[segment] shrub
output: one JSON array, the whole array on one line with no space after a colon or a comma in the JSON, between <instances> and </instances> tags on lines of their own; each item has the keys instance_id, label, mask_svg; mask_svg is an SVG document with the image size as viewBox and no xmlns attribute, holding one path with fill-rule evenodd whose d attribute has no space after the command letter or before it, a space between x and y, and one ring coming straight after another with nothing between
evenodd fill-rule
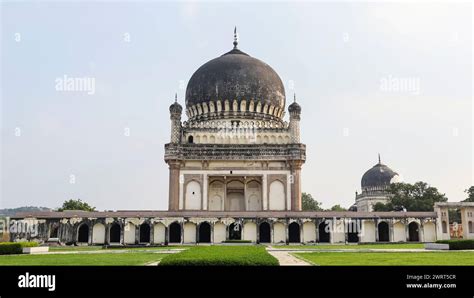
<instances>
[{"instance_id":1,"label":"shrub","mask_svg":"<svg viewBox=\"0 0 474 298\"><path fill-rule=\"evenodd\" d=\"M252 241L250 240L227 240L223 241L223 243L252 243Z\"/></svg>"},{"instance_id":2,"label":"shrub","mask_svg":"<svg viewBox=\"0 0 474 298\"><path fill-rule=\"evenodd\" d=\"M180 253L172 254L163 258L159 264L161 266L279 266L278 260L268 253L263 246L207 246L205 247L194 247Z\"/></svg>"},{"instance_id":3,"label":"shrub","mask_svg":"<svg viewBox=\"0 0 474 298\"><path fill-rule=\"evenodd\" d=\"M456 239L454 240L442 240L436 241L436 243L447 244L449 244L449 250L465 250L474 249L474 240L470 240L462 239L458 240Z\"/></svg>"},{"instance_id":4,"label":"shrub","mask_svg":"<svg viewBox=\"0 0 474 298\"><path fill-rule=\"evenodd\" d=\"M38 246L38 242L2 242L4 243L0 243L0 255L11 254L21 254L22 252L23 247L34 247Z\"/></svg>"}]
</instances>

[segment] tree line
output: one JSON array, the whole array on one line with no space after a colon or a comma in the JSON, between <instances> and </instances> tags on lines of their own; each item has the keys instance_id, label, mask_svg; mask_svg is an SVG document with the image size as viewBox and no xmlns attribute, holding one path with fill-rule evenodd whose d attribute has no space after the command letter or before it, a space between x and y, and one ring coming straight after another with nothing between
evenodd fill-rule
<instances>
[{"instance_id":1,"label":"tree line","mask_svg":"<svg viewBox=\"0 0 474 298\"><path fill-rule=\"evenodd\" d=\"M413 184L407 183L394 183L389 186L387 190L389 194L389 200L385 203L376 203L374 206L374 211L434 211L434 204L438 202L447 202L448 198L443 194L439 192L437 188L429 185L425 182L420 181ZM322 204L313 198L311 194L307 193L302 193L302 211L346 211L347 209L339 205L339 204L327 209L322 208ZM468 197L461 202L474 202L474 185L465 190Z\"/></svg>"}]
</instances>

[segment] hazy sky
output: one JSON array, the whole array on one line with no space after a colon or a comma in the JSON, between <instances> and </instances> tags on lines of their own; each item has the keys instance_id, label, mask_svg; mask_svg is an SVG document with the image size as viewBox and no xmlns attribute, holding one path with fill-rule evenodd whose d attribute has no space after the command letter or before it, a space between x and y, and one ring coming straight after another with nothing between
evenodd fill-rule
<instances>
[{"instance_id":1,"label":"hazy sky","mask_svg":"<svg viewBox=\"0 0 474 298\"><path fill-rule=\"evenodd\" d=\"M297 2L226 3L214 2L73 2L42 2L1 3L1 61L2 121L1 208L27 205L57 207L69 198L81 198L101 210L140 209L167 209L168 169L163 159L164 146L169 140L169 107L176 91L183 106L186 82L199 66L231 49L234 24L238 27L241 49L272 66L282 78L289 100L295 91L302 108L302 140L307 146L307 161L303 168L303 191L310 193L326 207L338 204L347 207L354 203L354 192L360 189L360 176L377 162L377 154L381 153L382 161L402 175L406 182L426 181L447 195L450 201L465 199L464 189L473 184L472 23L472 3L431 3ZM58 91L56 78L71 77L95 78L95 93Z\"/></svg>"}]
</instances>

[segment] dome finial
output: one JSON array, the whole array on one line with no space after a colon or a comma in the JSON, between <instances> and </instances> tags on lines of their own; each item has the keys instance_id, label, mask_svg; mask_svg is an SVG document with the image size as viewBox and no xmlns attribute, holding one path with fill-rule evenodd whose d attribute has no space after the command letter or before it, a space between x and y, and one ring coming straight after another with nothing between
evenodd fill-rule
<instances>
[{"instance_id":1,"label":"dome finial","mask_svg":"<svg viewBox=\"0 0 474 298\"><path fill-rule=\"evenodd\" d=\"M236 26L234 28L234 42L233 40L234 49L236 49L238 44L238 36Z\"/></svg>"},{"instance_id":2,"label":"dome finial","mask_svg":"<svg viewBox=\"0 0 474 298\"><path fill-rule=\"evenodd\" d=\"M296 93L294 93L294 101L296 104Z\"/></svg>"},{"instance_id":3,"label":"dome finial","mask_svg":"<svg viewBox=\"0 0 474 298\"><path fill-rule=\"evenodd\" d=\"M175 103L177 103L177 93L175 93Z\"/></svg>"},{"instance_id":4,"label":"dome finial","mask_svg":"<svg viewBox=\"0 0 474 298\"><path fill-rule=\"evenodd\" d=\"M381 164L381 160L380 153L378 155L378 163Z\"/></svg>"}]
</instances>

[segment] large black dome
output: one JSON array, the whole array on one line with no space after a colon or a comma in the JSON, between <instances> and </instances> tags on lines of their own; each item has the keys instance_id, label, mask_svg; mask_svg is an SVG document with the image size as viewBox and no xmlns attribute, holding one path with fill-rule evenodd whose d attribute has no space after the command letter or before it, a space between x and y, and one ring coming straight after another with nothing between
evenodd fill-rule
<instances>
[{"instance_id":1,"label":"large black dome","mask_svg":"<svg viewBox=\"0 0 474 298\"><path fill-rule=\"evenodd\" d=\"M379 162L366 172L362 177L361 183L362 189L387 186L391 183L395 182L396 178L398 178L398 173L394 171L390 168L379 161Z\"/></svg>"},{"instance_id":2,"label":"large black dome","mask_svg":"<svg viewBox=\"0 0 474 298\"><path fill-rule=\"evenodd\" d=\"M276 72L267 64L241 51L235 46L233 50L204 64L193 74L188 83L186 91L186 108L190 110L193 106L200 105L204 110L204 103L208 107L219 101L229 101L230 105L229 109L236 112L257 112L263 114L270 114L272 118L282 118L285 105L285 91L282 81ZM239 108L235 111L233 105L235 100ZM261 109L257 111L256 106L260 103ZM253 111L249 106L252 101ZM240 106L243 100L245 100L244 105ZM265 111L263 107L268 106Z\"/></svg>"}]
</instances>

